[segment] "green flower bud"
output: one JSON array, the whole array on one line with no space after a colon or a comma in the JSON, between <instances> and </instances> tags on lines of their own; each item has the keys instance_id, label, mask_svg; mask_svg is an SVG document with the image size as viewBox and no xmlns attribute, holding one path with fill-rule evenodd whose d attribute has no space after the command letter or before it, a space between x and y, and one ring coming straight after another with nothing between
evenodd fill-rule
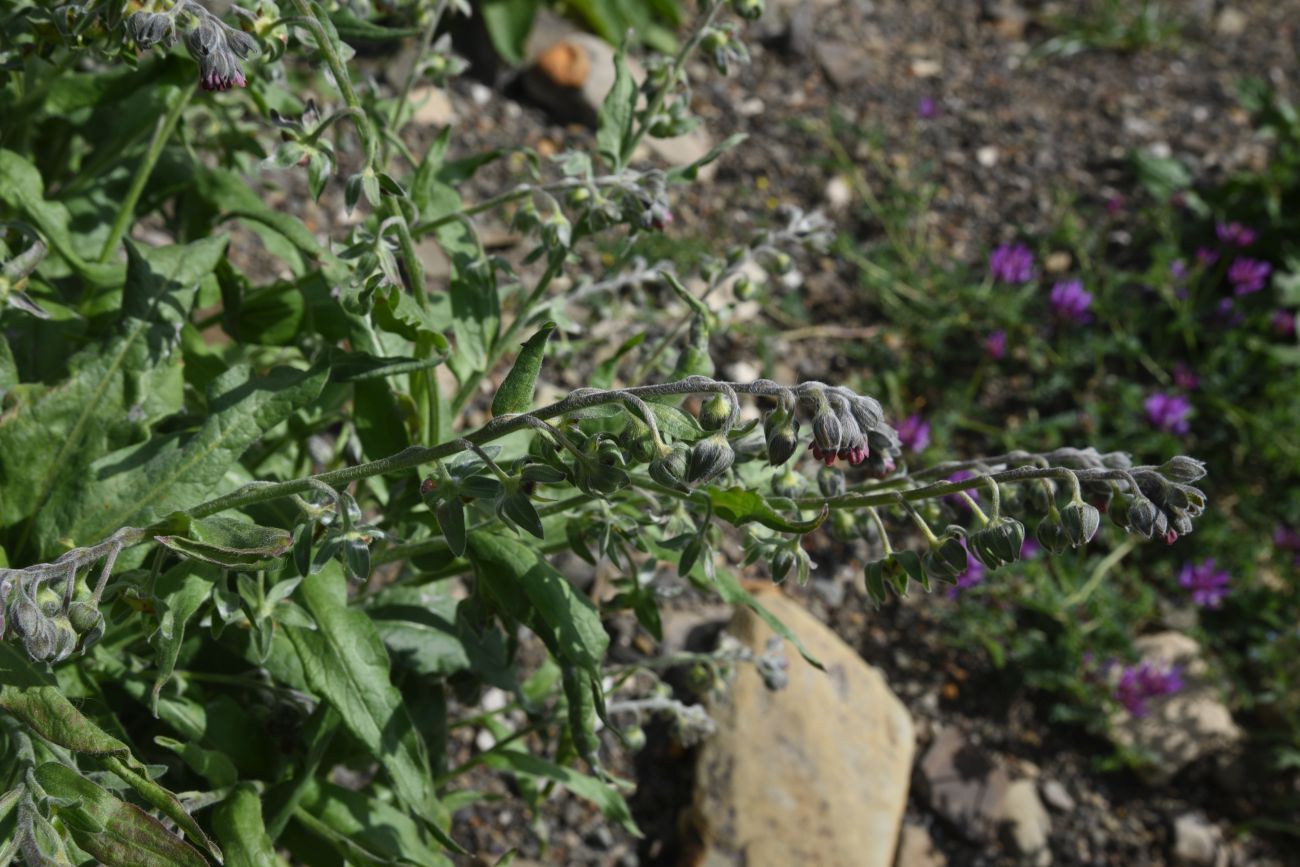
<instances>
[{"instance_id":1,"label":"green flower bud","mask_svg":"<svg viewBox=\"0 0 1300 867\"><path fill-rule=\"evenodd\" d=\"M569 247L572 239L572 228L570 222L560 211L556 210L544 222L542 228L542 240L547 249L554 251L564 250Z\"/></svg>"},{"instance_id":2,"label":"green flower bud","mask_svg":"<svg viewBox=\"0 0 1300 867\"><path fill-rule=\"evenodd\" d=\"M1127 516L1128 527L1131 531L1150 540L1154 536L1163 536L1167 528L1167 518L1147 496L1138 495L1133 500L1129 508Z\"/></svg>"},{"instance_id":3,"label":"green flower bud","mask_svg":"<svg viewBox=\"0 0 1300 867\"><path fill-rule=\"evenodd\" d=\"M39 629L45 618L37 605L24 590L20 589L17 599L13 605L14 628L19 635L25 637Z\"/></svg>"},{"instance_id":4,"label":"green flower bud","mask_svg":"<svg viewBox=\"0 0 1300 867\"><path fill-rule=\"evenodd\" d=\"M797 566L797 555L788 548L781 548L774 556L770 565L772 581L779 584L787 577L791 570Z\"/></svg>"},{"instance_id":5,"label":"green flower bud","mask_svg":"<svg viewBox=\"0 0 1300 867\"><path fill-rule=\"evenodd\" d=\"M782 412L769 412L764 418L764 429L769 461L774 466L783 465L792 457L799 445L798 435L800 426L798 419Z\"/></svg>"},{"instance_id":6,"label":"green flower bud","mask_svg":"<svg viewBox=\"0 0 1300 867\"><path fill-rule=\"evenodd\" d=\"M969 568L969 556L966 548L962 541L965 532L959 528L951 529L933 543L924 558L924 566L927 572L944 581L953 582Z\"/></svg>"},{"instance_id":7,"label":"green flower bud","mask_svg":"<svg viewBox=\"0 0 1300 867\"><path fill-rule=\"evenodd\" d=\"M650 476L657 482L668 487L678 488L683 487L687 476L690 453L684 445L678 444L661 452L659 456L651 462L649 469Z\"/></svg>"},{"instance_id":8,"label":"green flower bud","mask_svg":"<svg viewBox=\"0 0 1300 867\"><path fill-rule=\"evenodd\" d=\"M841 442L842 428L838 418L828 405L823 405L817 412L813 420L813 435L815 444L824 452L828 452L832 455L838 451Z\"/></svg>"},{"instance_id":9,"label":"green flower bud","mask_svg":"<svg viewBox=\"0 0 1300 867\"><path fill-rule=\"evenodd\" d=\"M60 616L53 618L50 622L53 627L55 637L52 661L58 662L68 658L74 651L78 641L78 637L67 617Z\"/></svg>"},{"instance_id":10,"label":"green flower bud","mask_svg":"<svg viewBox=\"0 0 1300 867\"><path fill-rule=\"evenodd\" d=\"M1070 547L1070 541L1060 521L1051 515L1042 519L1036 527L1035 534L1037 540L1042 547L1051 554L1059 554Z\"/></svg>"},{"instance_id":11,"label":"green flower bud","mask_svg":"<svg viewBox=\"0 0 1300 867\"><path fill-rule=\"evenodd\" d=\"M851 511L842 509L833 511L830 530L832 537L842 542L850 542L856 539L858 535L858 528L856 518Z\"/></svg>"},{"instance_id":12,"label":"green flower bud","mask_svg":"<svg viewBox=\"0 0 1300 867\"><path fill-rule=\"evenodd\" d=\"M686 476L687 481L692 484L704 484L724 473L731 467L735 459L735 454L730 444L722 434L717 433L696 442L692 447Z\"/></svg>"},{"instance_id":13,"label":"green flower bud","mask_svg":"<svg viewBox=\"0 0 1300 867\"><path fill-rule=\"evenodd\" d=\"M70 625L80 638L83 649L92 646L99 641L105 630L105 621L102 613L89 602L83 601L73 602L69 607L68 618Z\"/></svg>"},{"instance_id":14,"label":"green flower bud","mask_svg":"<svg viewBox=\"0 0 1300 867\"><path fill-rule=\"evenodd\" d=\"M1114 525L1125 531L1130 530L1129 519L1129 511L1133 502L1127 494L1117 493L1112 496L1107 509L1108 517Z\"/></svg>"},{"instance_id":15,"label":"green flower bud","mask_svg":"<svg viewBox=\"0 0 1300 867\"><path fill-rule=\"evenodd\" d=\"M732 403L726 394L718 393L712 395L705 401L700 410L698 419L701 427L707 431L719 431L730 418L733 410Z\"/></svg>"},{"instance_id":16,"label":"green flower bud","mask_svg":"<svg viewBox=\"0 0 1300 867\"><path fill-rule=\"evenodd\" d=\"M58 593L48 586L41 587L36 596L36 602L45 616L52 617L58 614L62 607L62 596Z\"/></svg>"},{"instance_id":17,"label":"green flower bud","mask_svg":"<svg viewBox=\"0 0 1300 867\"><path fill-rule=\"evenodd\" d=\"M621 443L626 452L626 457L634 464L640 464L647 463L653 460L657 453L657 445L648 425L636 418L631 418L627 427L620 437Z\"/></svg>"},{"instance_id":18,"label":"green flower bud","mask_svg":"<svg viewBox=\"0 0 1300 867\"><path fill-rule=\"evenodd\" d=\"M1018 560L1024 539L1024 526L1013 518L1001 517L970 535L969 542L971 553L984 565L990 569L995 569Z\"/></svg>"},{"instance_id":19,"label":"green flower bud","mask_svg":"<svg viewBox=\"0 0 1300 867\"><path fill-rule=\"evenodd\" d=\"M831 467L822 467L819 471L817 477L818 486L823 496L828 498L840 496L845 493L847 485L844 474L840 471Z\"/></svg>"},{"instance_id":20,"label":"green flower bud","mask_svg":"<svg viewBox=\"0 0 1300 867\"><path fill-rule=\"evenodd\" d=\"M734 12L740 17L750 21L755 21L762 17L764 10L764 4L763 0L732 0L732 7Z\"/></svg>"},{"instance_id":21,"label":"green flower bud","mask_svg":"<svg viewBox=\"0 0 1300 867\"><path fill-rule=\"evenodd\" d=\"M633 725L621 731L622 739L627 749L634 753L641 751L645 747L647 740L646 732L639 726Z\"/></svg>"},{"instance_id":22,"label":"green flower bud","mask_svg":"<svg viewBox=\"0 0 1300 867\"><path fill-rule=\"evenodd\" d=\"M573 190L569 193L567 198L570 205L576 208L586 204L592 197L591 191L585 187L580 187Z\"/></svg>"},{"instance_id":23,"label":"green flower bud","mask_svg":"<svg viewBox=\"0 0 1300 867\"><path fill-rule=\"evenodd\" d=\"M1179 483L1192 483L1204 477L1207 473L1204 462L1182 455L1171 458L1159 467L1159 472L1171 481Z\"/></svg>"},{"instance_id":24,"label":"green flower bud","mask_svg":"<svg viewBox=\"0 0 1300 867\"><path fill-rule=\"evenodd\" d=\"M802 495L807 485L807 480L803 475L791 469L778 476L774 477L772 481L772 491L777 497L796 498Z\"/></svg>"},{"instance_id":25,"label":"green flower bud","mask_svg":"<svg viewBox=\"0 0 1300 867\"><path fill-rule=\"evenodd\" d=\"M54 657L59 648L59 636L52 621L42 618L30 632L23 634L24 648L31 658L38 661L45 661Z\"/></svg>"},{"instance_id":26,"label":"green flower bud","mask_svg":"<svg viewBox=\"0 0 1300 867\"><path fill-rule=\"evenodd\" d=\"M1194 528L1190 515L1182 509L1171 508L1168 515L1169 526L1181 536L1190 534Z\"/></svg>"},{"instance_id":27,"label":"green flower bud","mask_svg":"<svg viewBox=\"0 0 1300 867\"><path fill-rule=\"evenodd\" d=\"M1100 515L1099 510L1089 504L1082 502L1070 502L1061 511L1061 522L1066 538L1072 547L1078 547L1090 541L1099 529Z\"/></svg>"},{"instance_id":28,"label":"green flower bud","mask_svg":"<svg viewBox=\"0 0 1300 867\"><path fill-rule=\"evenodd\" d=\"M733 287L733 292L736 298L741 301L748 301L754 299L758 293L758 288L754 282L747 277L741 276L736 281Z\"/></svg>"}]
</instances>

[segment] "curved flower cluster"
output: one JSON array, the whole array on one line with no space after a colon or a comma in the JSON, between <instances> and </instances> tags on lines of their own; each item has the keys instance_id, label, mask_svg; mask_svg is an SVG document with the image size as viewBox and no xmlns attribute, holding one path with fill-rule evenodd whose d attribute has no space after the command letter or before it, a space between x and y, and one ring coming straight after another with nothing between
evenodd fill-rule
<instances>
[{"instance_id":1,"label":"curved flower cluster","mask_svg":"<svg viewBox=\"0 0 1300 867\"><path fill-rule=\"evenodd\" d=\"M1133 717L1145 717L1148 713L1148 702L1152 699L1169 695L1181 691L1185 686L1181 671L1178 666L1159 667L1150 662L1143 662L1137 665L1129 665L1122 668L1114 687L1114 697Z\"/></svg>"},{"instance_id":2,"label":"curved flower cluster","mask_svg":"<svg viewBox=\"0 0 1300 867\"><path fill-rule=\"evenodd\" d=\"M128 18L126 24L127 33L139 49L146 50L158 45L165 49L170 48L177 38L177 23L180 18L192 19L193 23L185 34L185 47L200 67L200 86L209 91L222 91L247 85L241 62L258 52L257 42L252 36L226 24L200 4L191 0L183 0L167 12L138 11Z\"/></svg>"},{"instance_id":3,"label":"curved flower cluster","mask_svg":"<svg viewBox=\"0 0 1300 867\"><path fill-rule=\"evenodd\" d=\"M847 460L853 467L865 464L868 475L882 479L895 471L897 458L901 455L902 445L897 431L884 421L882 406L874 398L858 395L842 387L810 390L802 399L813 411L813 437L811 448L813 457L831 467L837 459Z\"/></svg>"}]
</instances>

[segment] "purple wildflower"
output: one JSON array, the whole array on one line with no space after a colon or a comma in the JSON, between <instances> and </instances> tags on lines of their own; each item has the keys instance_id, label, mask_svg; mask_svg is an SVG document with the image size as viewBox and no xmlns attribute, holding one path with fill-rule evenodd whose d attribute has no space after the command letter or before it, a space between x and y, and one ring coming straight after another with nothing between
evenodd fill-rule
<instances>
[{"instance_id":1,"label":"purple wildflower","mask_svg":"<svg viewBox=\"0 0 1300 867\"><path fill-rule=\"evenodd\" d=\"M1036 275L1033 253L1025 245L1019 243L1011 245L1003 244L993 250L989 258L989 270L995 280L1011 285L1022 285L1034 279Z\"/></svg>"},{"instance_id":2,"label":"purple wildflower","mask_svg":"<svg viewBox=\"0 0 1300 867\"><path fill-rule=\"evenodd\" d=\"M1022 543L1020 554L1020 560L1026 560L1034 559L1041 551L1041 546L1032 536L1027 534Z\"/></svg>"},{"instance_id":3,"label":"purple wildflower","mask_svg":"<svg viewBox=\"0 0 1300 867\"><path fill-rule=\"evenodd\" d=\"M917 111L918 117L924 120L931 120L939 116L941 110L937 101L933 97L927 96L921 99L918 104Z\"/></svg>"},{"instance_id":4,"label":"purple wildflower","mask_svg":"<svg viewBox=\"0 0 1300 867\"><path fill-rule=\"evenodd\" d=\"M1114 697L1133 717L1145 717L1148 712L1147 702L1151 699L1176 693L1185 686L1179 667L1158 668L1150 662L1145 661L1135 666L1124 666L1114 688Z\"/></svg>"},{"instance_id":5,"label":"purple wildflower","mask_svg":"<svg viewBox=\"0 0 1300 867\"><path fill-rule=\"evenodd\" d=\"M1284 337L1291 337L1295 335L1296 331L1296 315L1294 311L1283 309L1277 309L1273 314L1271 318L1271 325L1274 332L1278 335Z\"/></svg>"},{"instance_id":6,"label":"purple wildflower","mask_svg":"<svg viewBox=\"0 0 1300 867\"><path fill-rule=\"evenodd\" d=\"M1295 565L1300 566L1300 532L1292 528L1280 524L1275 527L1273 535L1273 542L1275 547L1293 552Z\"/></svg>"},{"instance_id":7,"label":"purple wildflower","mask_svg":"<svg viewBox=\"0 0 1300 867\"><path fill-rule=\"evenodd\" d=\"M1078 324L1084 324L1092 320L1089 312L1094 296L1085 290L1081 281L1077 280L1057 282L1051 291L1049 300L1057 317L1061 320Z\"/></svg>"},{"instance_id":8,"label":"purple wildflower","mask_svg":"<svg viewBox=\"0 0 1300 867\"><path fill-rule=\"evenodd\" d=\"M1185 563L1178 578L1179 586L1190 592L1193 603L1204 608L1218 608L1228 591L1228 587L1231 577L1227 570L1217 570L1215 558L1207 558L1198 565Z\"/></svg>"},{"instance_id":9,"label":"purple wildflower","mask_svg":"<svg viewBox=\"0 0 1300 867\"><path fill-rule=\"evenodd\" d=\"M1219 240L1226 245L1244 248L1252 245L1257 239L1257 234L1255 230L1236 221L1221 223L1216 226L1216 233Z\"/></svg>"},{"instance_id":10,"label":"purple wildflower","mask_svg":"<svg viewBox=\"0 0 1300 867\"><path fill-rule=\"evenodd\" d=\"M1150 422L1163 431L1179 435L1187 434L1190 426L1187 418L1191 409L1190 401L1184 396L1157 392L1149 396L1143 403Z\"/></svg>"},{"instance_id":11,"label":"purple wildflower","mask_svg":"<svg viewBox=\"0 0 1300 867\"><path fill-rule=\"evenodd\" d=\"M897 425L897 433L902 446L906 450L919 454L927 448L930 442L930 425L918 415L913 414Z\"/></svg>"},{"instance_id":12,"label":"purple wildflower","mask_svg":"<svg viewBox=\"0 0 1300 867\"><path fill-rule=\"evenodd\" d=\"M1233 287L1234 294L1241 296L1260 291L1266 286L1272 270L1271 264L1263 261L1242 257L1233 262L1228 271L1228 278Z\"/></svg>"},{"instance_id":13,"label":"purple wildflower","mask_svg":"<svg viewBox=\"0 0 1300 867\"><path fill-rule=\"evenodd\" d=\"M1007 334L1005 330L998 329L992 332L984 339L984 348L988 356L994 360L1000 360L1005 356L1007 343Z\"/></svg>"},{"instance_id":14,"label":"purple wildflower","mask_svg":"<svg viewBox=\"0 0 1300 867\"><path fill-rule=\"evenodd\" d=\"M1187 391L1192 391L1197 389L1200 384L1199 376L1188 366L1182 362L1176 362L1173 367L1172 375L1175 383L1178 387Z\"/></svg>"},{"instance_id":15,"label":"purple wildflower","mask_svg":"<svg viewBox=\"0 0 1300 867\"><path fill-rule=\"evenodd\" d=\"M1180 283L1186 279L1190 272L1186 261L1182 259L1177 259L1172 262L1169 267L1170 275L1175 283Z\"/></svg>"},{"instance_id":16,"label":"purple wildflower","mask_svg":"<svg viewBox=\"0 0 1300 867\"><path fill-rule=\"evenodd\" d=\"M960 493L946 494L943 499L959 511L969 512L969 505ZM968 470L959 470L948 477L948 481L963 481L973 478L975 474ZM978 501L979 497L978 489L969 489L964 492L973 500Z\"/></svg>"},{"instance_id":17,"label":"purple wildflower","mask_svg":"<svg viewBox=\"0 0 1300 867\"><path fill-rule=\"evenodd\" d=\"M1125 206L1126 202L1125 198L1120 194L1117 193L1110 196L1106 199L1104 207L1108 215L1113 217L1119 214Z\"/></svg>"},{"instance_id":18,"label":"purple wildflower","mask_svg":"<svg viewBox=\"0 0 1300 867\"><path fill-rule=\"evenodd\" d=\"M956 599L965 590L983 583L985 576L984 566L977 560L968 555L968 565L966 571L959 577L954 585L948 589L946 594L949 599ZM966 548L966 542L963 538L962 545Z\"/></svg>"},{"instance_id":19,"label":"purple wildflower","mask_svg":"<svg viewBox=\"0 0 1300 867\"><path fill-rule=\"evenodd\" d=\"M1216 251L1207 247L1200 247L1196 252L1195 258L1198 264L1203 268L1207 268L1215 264L1219 259L1220 254Z\"/></svg>"}]
</instances>

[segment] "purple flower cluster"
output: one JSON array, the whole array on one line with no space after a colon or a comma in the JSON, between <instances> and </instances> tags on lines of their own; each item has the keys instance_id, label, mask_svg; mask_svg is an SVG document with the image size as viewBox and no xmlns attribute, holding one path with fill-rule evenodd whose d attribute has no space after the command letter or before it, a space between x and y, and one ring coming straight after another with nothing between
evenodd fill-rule
<instances>
[{"instance_id":1,"label":"purple flower cluster","mask_svg":"<svg viewBox=\"0 0 1300 867\"><path fill-rule=\"evenodd\" d=\"M903 448L908 451L919 454L925 450L930 443L930 425L918 415L913 414L898 424L897 433Z\"/></svg>"},{"instance_id":2,"label":"purple flower cluster","mask_svg":"<svg viewBox=\"0 0 1300 867\"><path fill-rule=\"evenodd\" d=\"M1175 383L1178 387L1187 391L1192 391L1197 389L1200 384L1199 376L1187 365L1182 362L1176 362L1173 367L1172 375Z\"/></svg>"},{"instance_id":3,"label":"purple flower cluster","mask_svg":"<svg viewBox=\"0 0 1300 867\"><path fill-rule=\"evenodd\" d=\"M1250 258L1244 257L1234 261L1228 270L1227 276L1235 295L1241 296L1257 292L1265 288L1272 271L1272 266L1267 262Z\"/></svg>"},{"instance_id":4,"label":"purple flower cluster","mask_svg":"<svg viewBox=\"0 0 1300 867\"><path fill-rule=\"evenodd\" d=\"M1086 291L1081 280L1071 280L1056 283L1050 293L1049 299L1055 314L1062 321L1085 324L1092 320L1089 311L1093 301L1093 295Z\"/></svg>"},{"instance_id":5,"label":"purple flower cluster","mask_svg":"<svg viewBox=\"0 0 1300 867\"><path fill-rule=\"evenodd\" d=\"M1293 310L1279 309L1274 311L1273 315L1271 319L1271 324L1274 332L1281 337L1293 337L1296 333L1296 314Z\"/></svg>"},{"instance_id":6,"label":"purple flower cluster","mask_svg":"<svg viewBox=\"0 0 1300 867\"><path fill-rule=\"evenodd\" d=\"M918 117L923 120L931 120L937 118L941 112L939 104L933 97L927 96L921 99L918 104L917 111Z\"/></svg>"},{"instance_id":7,"label":"purple flower cluster","mask_svg":"<svg viewBox=\"0 0 1300 867\"><path fill-rule=\"evenodd\" d=\"M1018 243L1013 245L1003 244L993 250L989 258L989 271L994 280L1010 285L1021 285L1032 281L1036 276L1034 255L1026 245Z\"/></svg>"},{"instance_id":8,"label":"purple flower cluster","mask_svg":"<svg viewBox=\"0 0 1300 867\"><path fill-rule=\"evenodd\" d=\"M1146 398L1144 405L1148 418L1153 425L1166 432L1181 435L1187 434L1190 428L1188 419L1191 409L1190 401L1184 396L1157 392Z\"/></svg>"},{"instance_id":9,"label":"purple flower cluster","mask_svg":"<svg viewBox=\"0 0 1300 867\"><path fill-rule=\"evenodd\" d=\"M1199 564L1188 563L1184 565L1178 579L1179 585L1190 593L1193 603L1204 608L1217 608L1228 593L1228 585L1232 578L1226 570L1218 570L1215 558L1207 558Z\"/></svg>"},{"instance_id":10,"label":"purple flower cluster","mask_svg":"<svg viewBox=\"0 0 1300 867\"><path fill-rule=\"evenodd\" d=\"M1226 245L1243 248L1251 246L1257 239L1257 231L1236 221L1221 223L1216 226L1216 234L1220 242Z\"/></svg>"},{"instance_id":11,"label":"purple flower cluster","mask_svg":"<svg viewBox=\"0 0 1300 867\"><path fill-rule=\"evenodd\" d=\"M1173 694L1183 689L1184 683L1179 666L1165 668L1158 667L1152 663L1145 661L1135 666L1131 665L1124 666L1114 687L1114 697L1133 717L1145 717L1148 712L1147 702L1152 699Z\"/></svg>"}]
</instances>

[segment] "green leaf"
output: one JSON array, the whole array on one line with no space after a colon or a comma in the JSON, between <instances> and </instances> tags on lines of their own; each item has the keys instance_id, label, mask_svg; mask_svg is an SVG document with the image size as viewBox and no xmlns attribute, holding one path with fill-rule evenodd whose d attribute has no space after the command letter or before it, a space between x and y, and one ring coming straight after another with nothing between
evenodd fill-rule
<instances>
[{"instance_id":1,"label":"green leaf","mask_svg":"<svg viewBox=\"0 0 1300 867\"><path fill-rule=\"evenodd\" d=\"M527 412L532 406L536 386L549 336L557 328L554 321L546 323L525 342L511 369L496 392L491 407L493 417Z\"/></svg>"},{"instance_id":2,"label":"green leaf","mask_svg":"<svg viewBox=\"0 0 1300 867\"><path fill-rule=\"evenodd\" d=\"M208 396L208 416L196 431L156 437L140 445L116 452L97 461L80 484L66 486L60 497L36 519L42 539L65 539L75 543L93 543L124 526L145 524L172 512L191 508L219 491L229 472L246 449L296 410L317 398L328 373L324 366L307 372L285 367L275 368L265 377L252 377L248 368L238 365L215 380Z\"/></svg>"},{"instance_id":3,"label":"green leaf","mask_svg":"<svg viewBox=\"0 0 1300 867\"><path fill-rule=\"evenodd\" d=\"M400 407L392 389L386 381L381 379L368 379L354 383L353 416L354 422L366 456L371 459L377 459L396 454L410 446L411 442Z\"/></svg>"},{"instance_id":4,"label":"green leaf","mask_svg":"<svg viewBox=\"0 0 1300 867\"><path fill-rule=\"evenodd\" d=\"M183 561L159 577L155 590L155 604L159 617L159 627L150 640L155 648L158 670L151 692L151 710L157 717L161 690L171 676L183 642L187 623L209 596L216 576L214 569Z\"/></svg>"},{"instance_id":5,"label":"green leaf","mask_svg":"<svg viewBox=\"0 0 1300 867\"><path fill-rule=\"evenodd\" d=\"M284 862L278 857L264 824L261 799L253 786L243 782L233 790L214 812L212 820L214 831L223 844L226 867L270 867Z\"/></svg>"},{"instance_id":6,"label":"green leaf","mask_svg":"<svg viewBox=\"0 0 1300 867\"><path fill-rule=\"evenodd\" d=\"M65 519L66 493L85 485L92 461L142 438L150 425L182 408L182 362L176 339L177 326L190 314L200 279L211 272L225 251L226 238L212 238L192 244L147 250L128 245L127 281L123 293L123 317L114 338L80 352L69 361L70 377L57 387L17 401L14 407L0 416L0 524L11 526L26 518L49 511L51 522Z\"/></svg>"},{"instance_id":7,"label":"green leaf","mask_svg":"<svg viewBox=\"0 0 1300 867\"><path fill-rule=\"evenodd\" d=\"M222 788L233 785L238 781L239 773L231 759L223 753L205 748L192 742L183 742L164 736L157 736L153 739L158 745L175 753L194 771L205 778L214 788Z\"/></svg>"},{"instance_id":8,"label":"green leaf","mask_svg":"<svg viewBox=\"0 0 1300 867\"><path fill-rule=\"evenodd\" d=\"M598 118L597 143L600 154L612 169L622 169L630 155L637 96L637 88L626 62L627 43L625 39L618 49L615 59L615 82L602 104Z\"/></svg>"},{"instance_id":9,"label":"green leaf","mask_svg":"<svg viewBox=\"0 0 1300 867\"><path fill-rule=\"evenodd\" d=\"M123 780L148 803L176 823L192 841L199 843L220 862L222 858L221 851L184 807L173 793L150 778L134 770L118 758L110 756L103 759L104 766Z\"/></svg>"},{"instance_id":10,"label":"green leaf","mask_svg":"<svg viewBox=\"0 0 1300 867\"><path fill-rule=\"evenodd\" d=\"M50 796L75 802L76 806L63 807L59 810L72 820L65 823L79 847L108 867L207 867L207 862L197 850L168 831L160 822L138 808L117 798L110 791L83 777L76 771L55 761L36 767L35 778Z\"/></svg>"},{"instance_id":11,"label":"green leaf","mask_svg":"<svg viewBox=\"0 0 1300 867\"><path fill-rule=\"evenodd\" d=\"M797 635L777 618L740 584L735 575L725 569L716 569L716 586L722 599L731 604L742 604L749 608L777 634L794 645L802 657L810 664L819 669L824 669L823 665L809 653Z\"/></svg>"},{"instance_id":12,"label":"green leaf","mask_svg":"<svg viewBox=\"0 0 1300 867\"><path fill-rule=\"evenodd\" d=\"M10 643L0 643L0 708L18 718L37 734L52 743L80 753L129 757L130 753L126 744L106 732L82 714L60 690L46 669L36 667Z\"/></svg>"},{"instance_id":13,"label":"green leaf","mask_svg":"<svg viewBox=\"0 0 1300 867\"><path fill-rule=\"evenodd\" d=\"M805 521L788 519L774 510L760 493L741 487L723 489L709 486L706 490L716 515L737 526L752 522L756 522L767 528L781 532L805 534L817 529L828 517L828 508L824 506L816 517Z\"/></svg>"},{"instance_id":14,"label":"green leaf","mask_svg":"<svg viewBox=\"0 0 1300 867\"><path fill-rule=\"evenodd\" d=\"M191 521L187 536L171 535L155 537L158 542L187 558L227 568L253 571L275 568L280 558L293 546L290 532L277 528L268 528L227 516L215 516Z\"/></svg>"},{"instance_id":15,"label":"green leaf","mask_svg":"<svg viewBox=\"0 0 1300 867\"><path fill-rule=\"evenodd\" d=\"M479 13L494 48L508 64L518 64L522 61L525 44L539 6L539 0L484 0L479 5Z\"/></svg>"},{"instance_id":16,"label":"green leaf","mask_svg":"<svg viewBox=\"0 0 1300 867\"><path fill-rule=\"evenodd\" d=\"M590 600L581 594L532 547L504 536L485 532L470 533L471 559L483 584L502 609L515 619L529 626L543 638L553 655L562 662L598 672L610 642L598 612Z\"/></svg>"},{"instance_id":17,"label":"green leaf","mask_svg":"<svg viewBox=\"0 0 1300 867\"><path fill-rule=\"evenodd\" d=\"M672 169L668 174L671 183L678 180L695 181L698 176L699 170L717 160L720 156L741 143L747 139L748 135L744 133L735 133L720 143L716 144L701 158L688 165Z\"/></svg>"},{"instance_id":18,"label":"green leaf","mask_svg":"<svg viewBox=\"0 0 1300 867\"><path fill-rule=\"evenodd\" d=\"M466 549L467 541L464 505L457 494L439 501L435 509L435 516L436 520L450 551L457 557L462 556Z\"/></svg>"},{"instance_id":19,"label":"green leaf","mask_svg":"<svg viewBox=\"0 0 1300 867\"><path fill-rule=\"evenodd\" d=\"M409 814L376 798L326 782L313 782L305 791L298 817L305 811L333 833L346 839L365 853L376 863L414 864L423 867L450 867L451 862L438 851L426 832Z\"/></svg>"},{"instance_id":20,"label":"green leaf","mask_svg":"<svg viewBox=\"0 0 1300 867\"><path fill-rule=\"evenodd\" d=\"M521 776L554 781L597 806L605 818L618 824L632 835L641 836L626 801L616 789L595 777L583 774L573 769L557 765L539 757L520 751L503 749L490 751L482 757L484 764L497 770L514 773Z\"/></svg>"},{"instance_id":21,"label":"green leaf","mask_svg":"<svg viewBox=\"0 0 1300 867\"><path fill-rule=\"evenodd\" d=\"M291 628L287 630L300 658L308 684L336 708L348 729L386 769L403 801L421 816L434 817L442 812L434 788L426 747L390 677L390 662L380 634L367 614L347 607L346 583L338 563L332 562L318 574L305 580L298 590L302 602L319 625L316 631Z\"/></svg>"}]
</instances>

